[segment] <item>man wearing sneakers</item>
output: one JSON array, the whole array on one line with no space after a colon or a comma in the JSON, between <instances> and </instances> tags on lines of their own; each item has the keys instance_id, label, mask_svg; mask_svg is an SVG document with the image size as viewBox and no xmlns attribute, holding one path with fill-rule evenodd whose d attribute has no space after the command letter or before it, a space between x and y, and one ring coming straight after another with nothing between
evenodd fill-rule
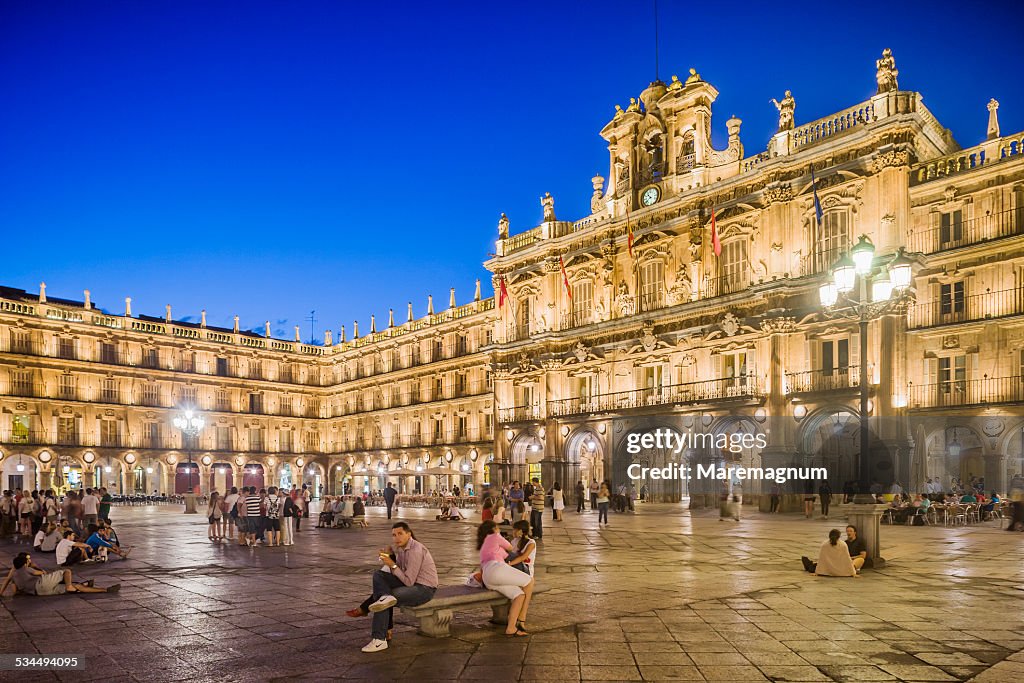
<instances>
[{"instance_id":1,"label":"man wearing sneakers","mask_svg":"<svg viewBox=\"0 0 1024 683\"><path fill-rule=\"evenodd\" d=\"M372 640L362 648L363 652L371 653L388 649L388 627L392 617L392 609L397 606L416 606L431 601L438 586L438 577L434 560L426 547L415 539L409 525L404 522L398 522L392 526L393 547L380 551L379 558L384 566L373 573L373 593L369 601L359 608L358 613L363 614L368 611L373 613L372 630ZM395 558L390 557L393 551Z\"/></svg>"}]
</instances>

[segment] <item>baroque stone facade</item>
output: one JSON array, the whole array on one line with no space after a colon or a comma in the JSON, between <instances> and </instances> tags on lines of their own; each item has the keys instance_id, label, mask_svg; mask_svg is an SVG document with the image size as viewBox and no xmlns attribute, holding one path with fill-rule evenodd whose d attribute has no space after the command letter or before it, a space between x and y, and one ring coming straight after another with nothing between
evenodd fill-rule
<instances>
[{"instance_id":1,"label":"baroque stone facade","mask_svg":"<svg viewBox=\"0 0 1024 683\"><path fill-rule=\"evenodd\" d=\"M876 480L918 488L925 478L984 477L989 488L1005 491L1011 476L1024 470L1024 275L1024 134L1000 136L993 106L987 109L988 139L962 150L914 92L898 90L894 58L887 53L877 64L878 95L816 122L796 122L792 93L781 104L787 117L760 153L745 154L738 117L727 120L728 144L718 151L711 144L712 106L719 92L692 69L687 79L649 85L601 130L610 154L607 178L592 177L591 215L576 221L557 220L552 196L543 195L544 221L515 234L503 213L494 257L485 262L500 296L449 308L354 339L316 346L170 320L102 314L90 304L0 289L0 446L5 488L19 472L32 472L41 486L78 472L88 483L113 481L122 491L184 490L181 466L190 453L170 420L186 404L205 412L208 425L191 449L203 490L239 481L323 483L327 491L381 487L388 477L408 492L541 476L547 485L597 478L623 484L631 457L623 446L631 433L659 426L679 432L763 434L768 447L731 452L703 448L645 453L635 461L650 465L674 461L827 467L833 491L858 477L860 365L867 363ZM867 347L860 348L857 320L823 310L817 295L831 268L862 234L873 242L879 271L902 247L913 263L913 302L869 321ZM709 504L718 494L699 482L642 481L652 498ZM753 481L743 489L754 501L763 489Z\"/></svg>"}]
</instances>

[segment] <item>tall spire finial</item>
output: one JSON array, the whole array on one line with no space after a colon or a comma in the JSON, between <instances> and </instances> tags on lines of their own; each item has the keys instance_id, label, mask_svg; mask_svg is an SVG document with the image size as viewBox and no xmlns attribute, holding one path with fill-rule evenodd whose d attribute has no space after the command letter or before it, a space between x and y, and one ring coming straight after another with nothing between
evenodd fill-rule
<instances>
[{"instance_id":1,"label":"tall spire finial","mask_svg":"<svg viewBox=\"0 0 1024 683\"><path fill-rule=\"evenodd\" d=\"M407 305L407 322L412 322L414 318L413 313L413 306L411 300Z\"/></svg>"},{"instance_id":2,"label":"tall spire finial","mask_svg":"<svg viewBox=\"0 0 1024 683\"><path fill-rule=\"evenodd\" d=\"M1000 137L1000 129L998 121L997 112L999 105L998 101L991 98L987 106L989 114L987 133L987 139L991 140Z\"/></svg>"},{"instance_id":3,"label":"tall spire finial","mask_svg":"<svg viewBox=\"0 0 1024 683\"><path fill-rule=\"evenodd\" d=\"M432 295L428 295L428 304L427 315L434 315L433 299Z\"/></svg>"}]
</instances>

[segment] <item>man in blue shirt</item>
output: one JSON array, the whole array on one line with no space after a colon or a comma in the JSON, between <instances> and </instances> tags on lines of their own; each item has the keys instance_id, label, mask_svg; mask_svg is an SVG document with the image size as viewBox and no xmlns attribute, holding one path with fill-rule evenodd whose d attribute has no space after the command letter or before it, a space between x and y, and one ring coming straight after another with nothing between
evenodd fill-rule
<instances>
[{"instance_id":1,"label":"man in blue shirt","mask_svg":"<svg viewBox=\"0 0 1024 683\"><path fill-rule=\"evenodd\" d=\"M94 524L90 524L88 528L90 534L85 543L92 548L94 554L98 554L100 562L107 562L108 551L112 551L123 559L127 557L131 549L129 548L123 551L114 543L110 542L108 529L100 529Z\"/></svg>"}]
</instances>

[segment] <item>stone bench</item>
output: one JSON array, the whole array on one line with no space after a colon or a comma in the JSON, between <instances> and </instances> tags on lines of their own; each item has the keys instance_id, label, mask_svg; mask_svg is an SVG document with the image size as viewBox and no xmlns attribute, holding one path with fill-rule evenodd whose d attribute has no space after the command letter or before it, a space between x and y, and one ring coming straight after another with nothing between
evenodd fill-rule
<instances>
[{"instance_id":1,"label":"stone bench","mask_svg":"<svg viewBox=\"0 0 1024 683\"><path fill-rule=\"evenodd\" d=\"M490 606L492 611L490 622L503 625L507 624L510 600L497 591L466 586L444 586L438 588L433 598L428 602L418 606L402 606L402 611L419 619L419 633L428 637L442 638L450 636L449 628L455 611L462 611L477 607ZM535 587L534 594L543 592L547 589Z\"/></svg>"}]
</instances>

